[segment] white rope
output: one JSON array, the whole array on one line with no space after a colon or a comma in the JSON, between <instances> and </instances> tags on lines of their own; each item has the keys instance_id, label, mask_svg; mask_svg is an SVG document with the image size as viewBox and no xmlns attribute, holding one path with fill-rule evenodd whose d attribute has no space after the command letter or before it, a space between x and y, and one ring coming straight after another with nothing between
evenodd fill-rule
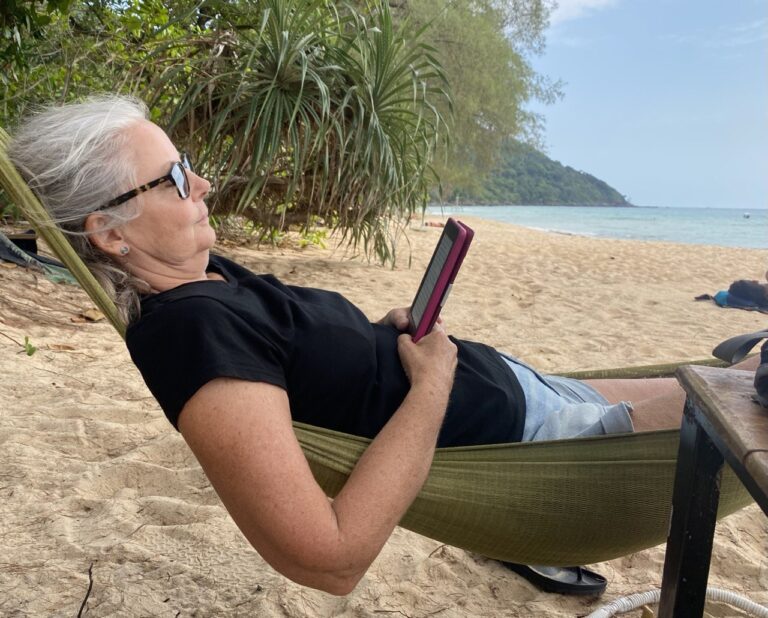
<instances>
[{"instance_id":1,"label":"white rope","mask_svg":"<svg viewBox=\"0 0 768 618\"><path fill-rule=\"evenodd\" d=\"M587 618L609 618L619 613L624 613L641 607L648 604L654 604L659 602L661 592L659 588L647 592L635 594L617 599L588 615ZM768 618L768 607L760 605L743 596L730 591L714 587L707 587L706 598L711 601L723 602L749 613L758 618Z\"/></svg>"}]
</instances>

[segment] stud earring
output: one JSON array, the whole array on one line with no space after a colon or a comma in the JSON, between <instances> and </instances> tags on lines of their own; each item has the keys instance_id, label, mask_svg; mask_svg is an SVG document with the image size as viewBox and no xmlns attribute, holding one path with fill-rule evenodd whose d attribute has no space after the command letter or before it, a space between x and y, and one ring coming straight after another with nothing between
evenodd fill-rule
<instances>
[{"instance_id":1,"label":"stud earring","mask_svg":"<svg viewBox=\"0 0 768 618\"><path fill-rule=\"evenodd\" d=\"M120 255L123 256L127 255L129 253L130 249L128 246L122 246L119 251Z\"/></svg>"}]
</instances>

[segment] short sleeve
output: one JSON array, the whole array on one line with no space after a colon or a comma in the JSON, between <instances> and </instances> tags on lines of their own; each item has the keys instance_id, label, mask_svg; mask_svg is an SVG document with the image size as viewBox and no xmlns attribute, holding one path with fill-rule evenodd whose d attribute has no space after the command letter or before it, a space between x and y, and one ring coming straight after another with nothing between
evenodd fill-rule
<instances>
[{"instance_id":1,"label":"short sleeve","mask_svg":"<svg viewBox=\"0 0 768 618\"><path fill-rule=\"evenodd\" d=\"M263 382L286 388L284 353L270 340L268 328L237 312L218 299L206 296L191 296L172 301L156 309L130 326L126 335L126 342L133 361L140 371L149 389L157 400L170 422L178 429L178 418L185 404L206 383L216 378L224 377Z\"/></svg>"}]
</instances>

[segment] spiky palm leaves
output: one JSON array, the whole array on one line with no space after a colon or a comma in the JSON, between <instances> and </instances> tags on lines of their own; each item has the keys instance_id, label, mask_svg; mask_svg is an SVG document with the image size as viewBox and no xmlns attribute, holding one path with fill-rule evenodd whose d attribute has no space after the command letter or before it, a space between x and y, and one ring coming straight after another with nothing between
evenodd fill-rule
<instances>
[{"instance_id":1,"label":"spiky palm leaves","mask_svg":"<svg viewBox=\"0 0 768 618\"><path fill-rule=\"evenodd\" d=\"M196 149L216 191L212 205L221 212L242 214L260 224L266 232L297 222L308 226L318 217L383 260L392 259L391 221L402 221L425 203L432 155L445 126L433 102L446 94L441 69L430 48L420 42L418 31L407 38L394 27L386 4L366 14L348 6L342 10L326 0L266 0L248 5L246 11L206 36L197 37L183 62L173 62L163 74L164 84L183 84L173 102L173 109L166 109L172 130L188 147Z\"/></svg>"}]
</instances>

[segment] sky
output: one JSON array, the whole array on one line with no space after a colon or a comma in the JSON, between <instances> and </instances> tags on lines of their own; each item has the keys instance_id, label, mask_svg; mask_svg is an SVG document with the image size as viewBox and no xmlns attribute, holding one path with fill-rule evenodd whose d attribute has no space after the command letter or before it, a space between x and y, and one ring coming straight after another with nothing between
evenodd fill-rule
<instances>
[{"instance_id":1,"label":"sky","mask_svg":"<svg viewBox=\"0 0 768 618\"><path fill-rule=\"evenodd\" d=\"M531 109L545 116L544 143L549 157L606 181L636 205L755 209L768 207L768 0L561 0L551 17L544 54L531 58L534 69L554 80L562 80L564 97L551 105L532 105Z\"/></svg>"}]
</instances>

